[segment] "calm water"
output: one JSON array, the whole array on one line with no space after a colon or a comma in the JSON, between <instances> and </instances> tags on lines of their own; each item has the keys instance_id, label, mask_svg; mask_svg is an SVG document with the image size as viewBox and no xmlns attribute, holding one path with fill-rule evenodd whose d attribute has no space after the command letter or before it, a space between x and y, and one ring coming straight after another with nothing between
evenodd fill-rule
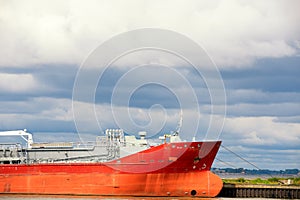
<instances>
[{"instance_id":1,"label":"calm water","mask_svg":"<svg viewBox=\"0 0 300 200\"><path fill-rule=\"evenodd\" d=\"M64 197L58 196L32 196L28 195L24 196L1 196L0 194L0 199L9 200L31 200L29 199L38 200L93 200L97 199L104 200L162 200L160 199L169 200L218 200L277 200L279 199L263 198L189 198L191 197L183 198L178 198L168 197L170 198L164 197L158 197L154 198L146 197L98 197L100 196L94 197L88 197L68 196Z\"/></svg>"}]
</instances>

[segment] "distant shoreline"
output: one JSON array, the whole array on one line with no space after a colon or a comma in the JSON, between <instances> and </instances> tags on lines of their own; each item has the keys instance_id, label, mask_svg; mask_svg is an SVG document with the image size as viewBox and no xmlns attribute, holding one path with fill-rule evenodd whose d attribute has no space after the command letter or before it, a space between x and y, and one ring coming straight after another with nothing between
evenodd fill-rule
<instances>
[{"instance_id":1,"label":"distant shoreline","mask_svg":"<svg viewBox=\"0 0 300 200\"><path fill-rule=\"evenodd\" d=\"M269 178L274 176L277 177L300 177L300 170L298 169L291 169L279 170L259 169L254 169L234 168L212 168L211 171L221 177L233 177L233 178L237 177L237 178L242 176L243 177L254 177L252 178L260 177L264 177Z\"/></svg>"},{"instance_id":2,"label":"distant shoreline","mask_svg":"<svg viewBox=\"0 0 300 200\"><path fill-rule=\"evenodd\" d=\"M236 178L238 177L232 178L234 177L226 178L221 177L221 178L224 184L244 185L275 185L294 186L300 186L300 177L266 177L268 178L260 177L251 177L239 176L241 177Z\"/></svg>"},{"instance_id":3,"label":"distant shoreline","mask_svg":"<svg viewBox=\"0 0 300 200\"><path fill-rule=\"evenodd\" d=\"M282 174L253 174L235 173L214 173L216 174L222 179L230 179L243 178L241 177L248 179L252 179L261 178L266 179L274 177L279 178L296 178L300 177L300 175Z\"/></svg>"}]
</instances>

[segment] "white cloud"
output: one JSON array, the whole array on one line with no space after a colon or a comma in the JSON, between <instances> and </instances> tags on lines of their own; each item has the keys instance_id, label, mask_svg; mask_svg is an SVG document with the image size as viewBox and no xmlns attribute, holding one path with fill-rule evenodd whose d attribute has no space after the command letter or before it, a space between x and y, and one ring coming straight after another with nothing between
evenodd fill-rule
<instances>
[{"instance_id":1,"label":"white cloud","mask_svg":"<svg viewBox=\"0 0 300 200\"><path fill-rule=\"evenodd\" d=\"M74 120L76 121L77 129L80 133L97 133L109 128L122 128L127 134L137 134L138 131L147 131L149 137L158 137L157 134L173 133L176 129L180 120L180 109L168 109L156 104L149 108L142 108L123 106L119 106L107 104L95 104L97 105L81 102L73 102L74 114ZM223 120L222 116L212 116L208 114L198 113L196 109L182 109L183 116L182 126L180 130L180 135L183 139L191 141L193 137L200 139L217 140L219 135L219 130L222 126Z\"/></svg>"},{"instance_id":2,"label":"white cloud","mask_svg":"<svg viewBox=\"0 0 300 200\"><path fill-rule=\"evenodd\" d=\"M254 145L268 145L287 146L285 147L291 146L295 146L300 143L300 134L299 132L300 128L300 124L292 123L288 123L280 122L276 121L277 117L234 117L230 118L227 118L225 123L224 132L230 134L225 137L237 138L233 141L237 143L236 139L238 139L238 144L241 144L249 146Z\"/></svg>"},{"instance_id":3,"label":"white cloud","mask_svg":"<svg viewBox=\"0 0 300 200\"><path fill-rule=\"evenodd\" d=\"M175 131L178 122L180 117L179 115L179 111L175 109L169 109L167 110L161 107L155 106L149 109L145 109L132 107L122 106L117 106L106 104L96 104L94 108L94 104L79 102L73 102L74 112L74 117L79 132L84 132L96 133L101 131L100 127L104 130L107 128L122 128L126 133L131 134L137 134L138 131L148 131L148 136L152 136L159 133L163 133L160 131Z\"/></svg>"},{"instance_id":4,"label":"white cloud","mask_svg":"<svg viewBox=\"0 0 300 200\"><path fill-rule=\"evenodd\" d=\"M220 66L243 66L248 65L258 58L265 57L279 57L295 55L298 50L291 44L298 44L300 31L298 24L300 15L297 10L299 1L263 1L253 1L249 2L232 0L228 1L207 2L191 1L134 1L80 1L34 1L28 2L19 2L15 1L1 2L0 15L0 43L2 47L0 51L0 66L22 66L45 63L57 63L80 64L90 51L103 41L119 33L126 31L144 27L154 27L170 29L184 34L203 45L216 63Z\"/></svg>"},{"instance_id":5,"label":"white cloud","mask_svg":"<svg viewBox=\"0 0 300 200\"><path fill-rule=\"evenodd\" d=\"M41 88L38 83L32 75L33 74L10 74L0 73L0 91L5 92L21 93L33 91L39 88L41 89Z\"/></svg>"},{"instance_id":6,"label":"white cloud","mask_svg":"<svg viewBox=\"0 0 300 200\"><path fill-rule=\"evenodd\" d=\"M40 104L43 109L44 107L44 110L41 110L39 116L40 117L45 119L63 121L73 121L72 101L73 100L68 99L64 99L48 98L35 98L34 100L34 104Z\"/></svg>"}]
</instances>

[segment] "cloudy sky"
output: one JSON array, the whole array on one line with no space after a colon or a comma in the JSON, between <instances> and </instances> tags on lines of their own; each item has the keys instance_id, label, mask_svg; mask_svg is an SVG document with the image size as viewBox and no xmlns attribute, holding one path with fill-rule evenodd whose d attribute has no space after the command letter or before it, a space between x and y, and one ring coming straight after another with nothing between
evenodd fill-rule
<instances>
[{"instance_id":1,"label":"cloudy sky","mask_svg":"<svg viewBox=\"0 0 300 200\"><path fill-rule=\"evenodd\" d=\"M97 134L106 128L123 128L130 134L143 129L149 132L150 138L176 129L180 116L180 107L183 111L183 124L182 137L189 140L194 136L198 139L221 139L224 145L260 167L273 169L300 168L300 58L300 25L299 1L178 1L143 1L137 0L121 1L9 1L1 0L0 5L0 100L0 131L28 128L38 141L57 140L69 140L76 138L78 130L91 135ZM126 45L136 44L138 39L131 37L121 44L115 38L127 32L143 28L152 28L171 31L179 34L201 46L218 69L212 69L221 79L226 97L226 117L223 112L224 103L221 98L213 99L214 91L223 89L212 86L204 75L209 65L204 64L200 74L187 62L174 54L156 49L145 49L129 53L113 61L110 66L105 68L99 62L111 56L119 57L118 53ZM161 44L168 44L171 49L179 46L178 51L187 52L184 56L193 59L196 51L182 40L176 41L162 37ZM237 167L253 168L230 154L222 148L217 158ZM216 161L214 167L229 167L220 161ZM209 131L218 132L212 137L206 137ZM149 39L153 36L152 32L143 36ZM76 96L77 89L81 89L79 93L83 98ZM223 126L220 134L216 126ZM85 98L92 97L93 103ZM92 84L93 76L97 82Z\"/></svg>"}]
</instances>

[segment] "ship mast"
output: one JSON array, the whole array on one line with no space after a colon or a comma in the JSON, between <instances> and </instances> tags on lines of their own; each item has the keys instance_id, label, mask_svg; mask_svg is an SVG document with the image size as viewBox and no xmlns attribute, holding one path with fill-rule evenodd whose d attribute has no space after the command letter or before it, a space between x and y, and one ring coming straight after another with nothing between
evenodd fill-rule
<instances>
[{"instance_id":1,"label":"ship mast","mask_svg":"<svg viewBox=\"0 0 300 200\"><path fill-rule=\"evenodd\" d=\"M173 135L176 136L178 136L180 132L182 126L183 118L183 113L181 108L180 113L180 119L177 126L175 131Z\"/></svg>"}]
</instances>

